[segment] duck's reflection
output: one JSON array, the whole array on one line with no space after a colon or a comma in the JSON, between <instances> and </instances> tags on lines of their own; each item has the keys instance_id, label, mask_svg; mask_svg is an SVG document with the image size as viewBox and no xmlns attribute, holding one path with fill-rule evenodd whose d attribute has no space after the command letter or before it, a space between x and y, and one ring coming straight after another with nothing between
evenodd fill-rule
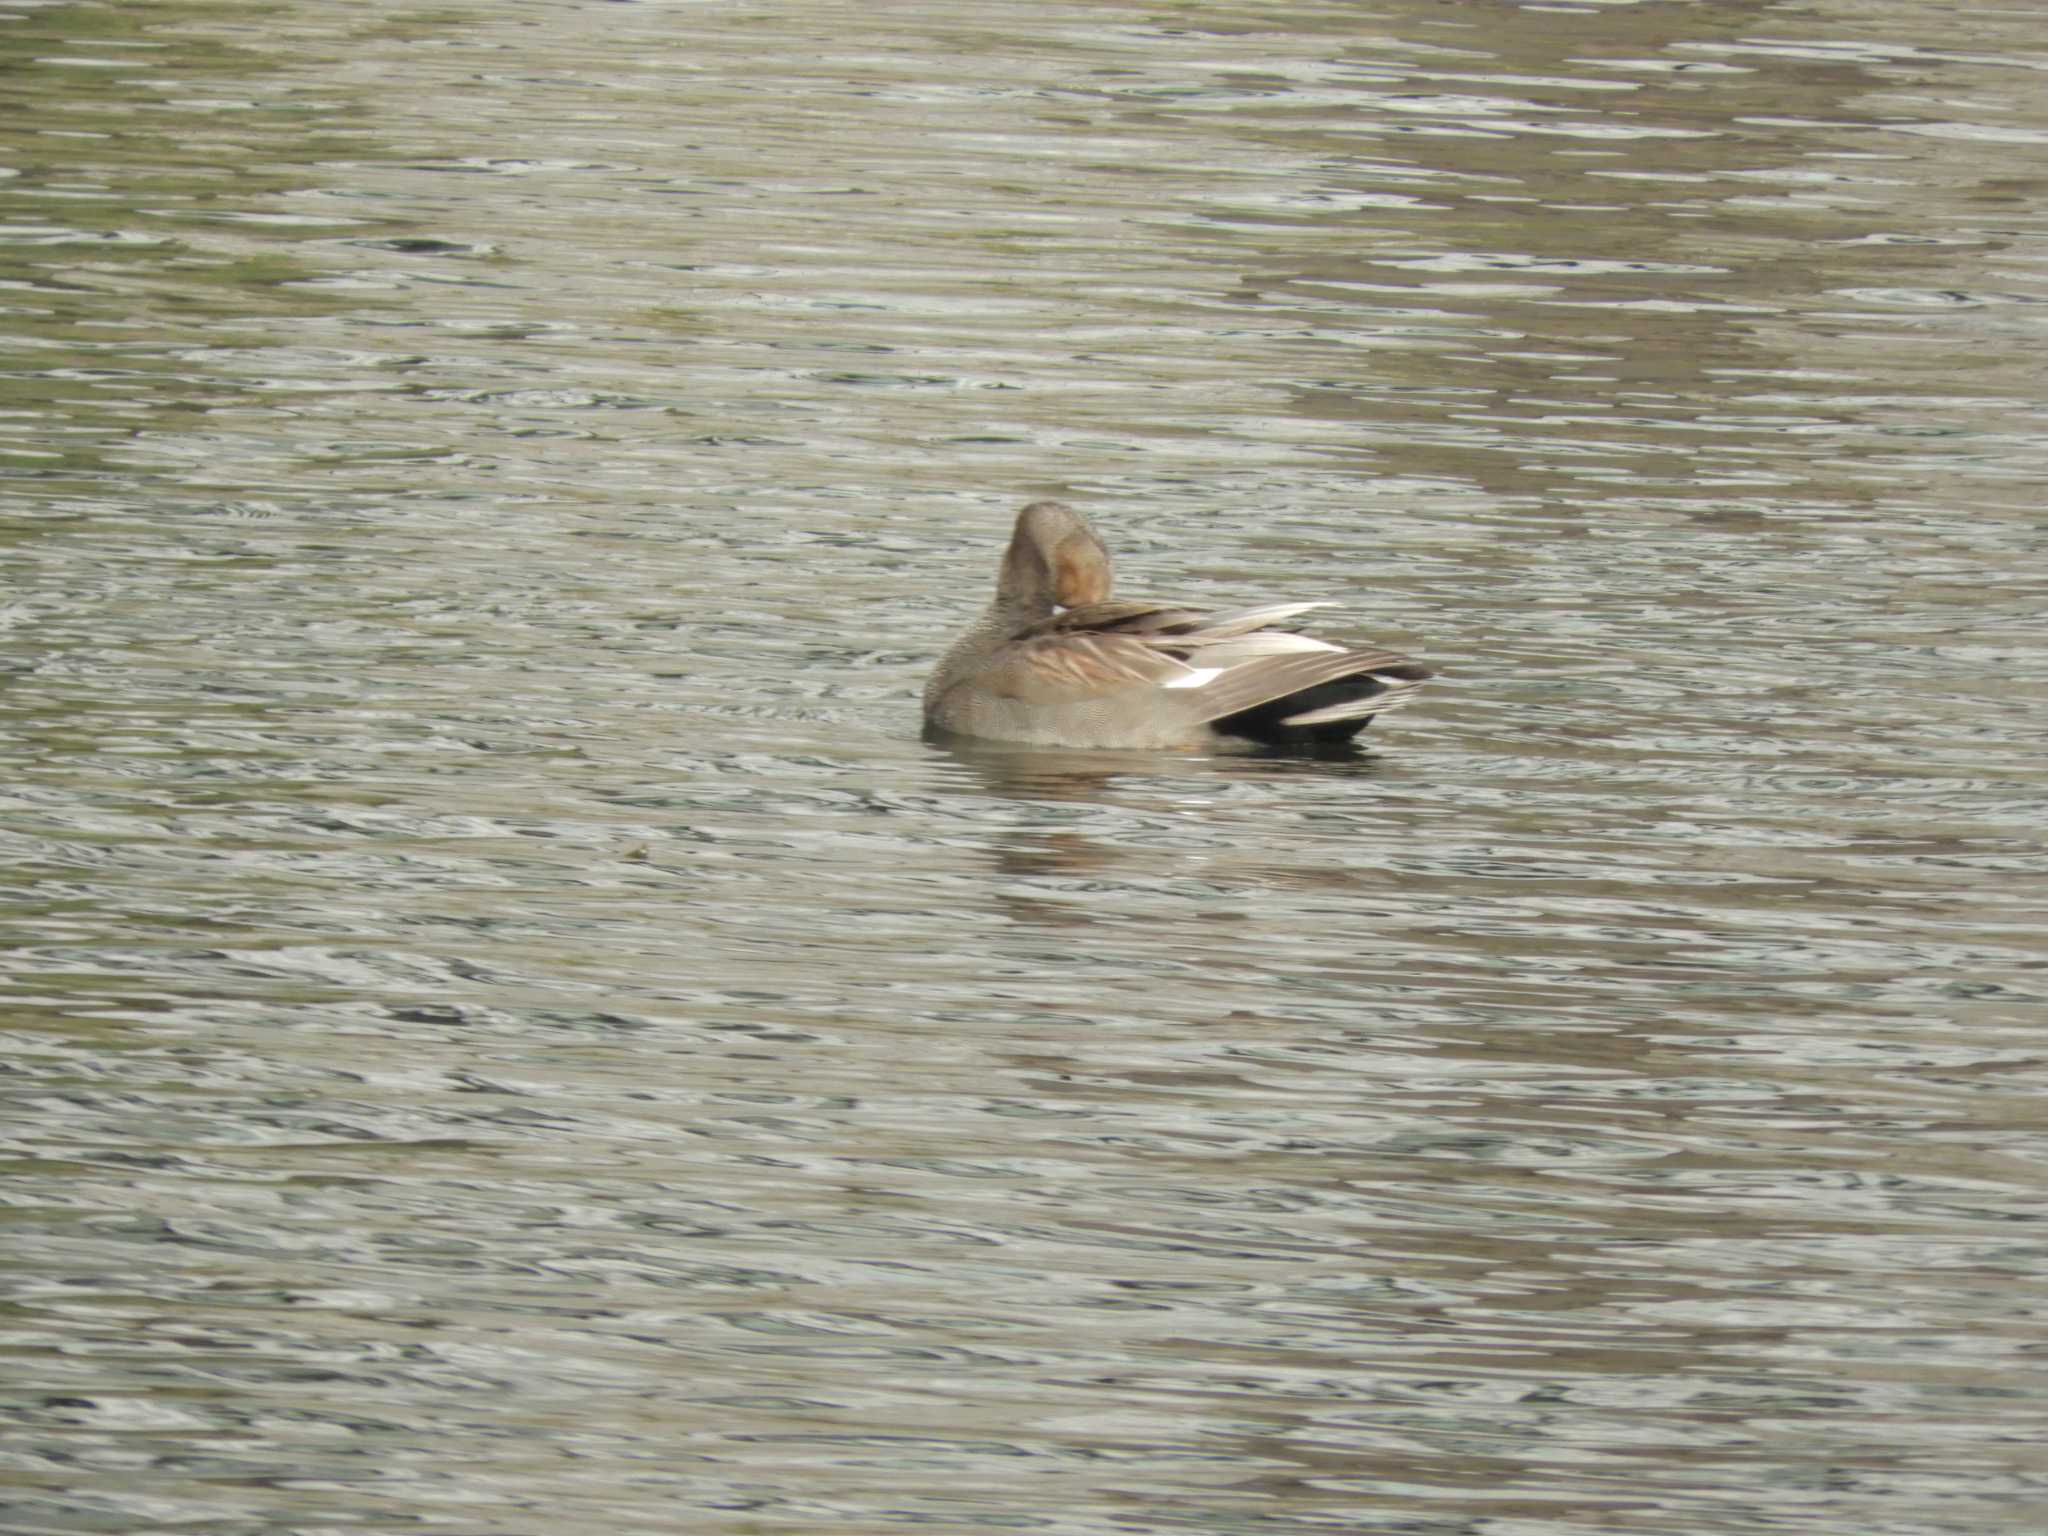
<instances>
[{"instance_id":1,"label":"duck's reflection","mask_svg":"<svg viewBox=\"0 0 2048 1536\"><path fill-rule=\"evenodd\" d=\"M1142 781L1155 787L1168 778L1186 781L1191 793L1201 794L1205 783L1235 782L1305 773L1375 775L1383 761L1375 754L1350 742L1295 749L1249 748L1166 753L1155 751L1080 750L1026 746L932 733L926 737L929 748L965 768L991 795L1022 800L1096 800L1114 783Z\"/></svg>"},{"instance_id":2,"label":"duck's reflection","mask_svg":"<svg viewBox=\"0 0 2048 1536\"><path fill-rule=\"evenodd\" d=\"M990 799L1043 809L1036 815L1025 814L989 837L986 844L997 873L1021 877L1103 875L1158 864L1175 840L1160 832L1159 817L1212 819L1221 804L1244 801L1260 782L1296 776L1374 779L1386 771L1382 759L1348 744L1310 754L1251 751L1168 753L1030 748L951 737L931 740L930 749L958 767ZM1049 912L1066 922L1087 920L1085 911L1061 903ZM1058 811L1059 806L1097 806L1106 813L1102 819ZM1132 825L1134 817L1150 824L1142 830Z\"/></svg>"}]
</instances>

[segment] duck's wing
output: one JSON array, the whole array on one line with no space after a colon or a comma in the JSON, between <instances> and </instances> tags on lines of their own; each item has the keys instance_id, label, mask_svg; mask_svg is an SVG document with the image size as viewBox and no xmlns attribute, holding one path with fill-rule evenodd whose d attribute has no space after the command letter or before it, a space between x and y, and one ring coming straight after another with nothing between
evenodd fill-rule
<instances>
[{"instance_id":1,"label":"duck's wing","mask_svg":"<svg viewBox=\"0 0 2048 1536\"><path fill-rule=\"evenodd\" d=\"M1190 638L1204 644L1255 633L1295 634L1287 622L1314 609L1335 606L1331 601L1316 601L1262 605L1210 615L1199 615L1199 622L1190 633ZM1330 648L1326 642L1310 642Z\"/></svg>"},{"instance_id":2,"label":"duck's wing","mask_svg":"<svg viewBox=\"0 0 2048 1536\"><path fill-rule=\"evenodd\" d=\"M1050 635L1108 633L1145 636L1170 647L1205 646L1253 633L1292 634L1277 627L1309 610L1334 605L1326 601L1273 604L1213 614L1177 605L1137 599L1103 601L1064 609L1020 631L1014 638L1023 639ZM1324 649L1324 642L1304 642Z\"/></svg>"},{"instance_id":3,"label":"duck's wing","mask_svg":"<svg viewBox=\"0 0 2048 1536\"><path fill-rule=\"evenodd\" d=\"M984 685L999 696L1031 702L1078 702L1130 689L1184 686L1200 670L1187 664L1188 643L1198 643L1207 616L1200 611L1153 601L1121 598L1066 608L1017 632L990 659L980 676Z\"/></svg>"},{"instance_id":4,"label":"duck's wing","mask_svg":"<svg viewBox=\"0 0 2048 1536\"><path fill-rule=\"evenodd\" d=\"M1174 605L1140 599L1121 599L1089 603L1063 609L1019 632L1016 639L1075 634L1129 634L1162 635L1183 633L1199 628L1207 617L1200 611Z\"/></svg>"},{"instance_id":5,"label":"duck's wing","mask_svg":"<svg viewBox=\"0 0 2048 1536\"><path fill-rule=\"evenodd\" d=\"M1099 629L1050 630L1040 624L1000 647L989 659L978 680L994 696L1038 704L1076 703L1134 690L1183 688L1206 679L1210 671L1191 665L1148 636Z\"/></svg>"},{"instance_id":6,"label":"duck's wing","mask_svg":"<svg viewBox=\"0 0 2048 1536\"><path fill-rule=\"evenodd\" d=\"M1208 675L1169 685L1187 689L1198 719L1208 723L1309 692L1320 685L1354 677L1360 681L1357 693L1331 701L1326 691L1319 699L1305 700L1301 711L1279 717L1277 723L1289 726L1310 726L1369 716L1405 705L1432 672L1406 654L1384 649L1354 650L1330 647L1314 651L1294 650L1245 658L1220 668L1211 667L1219 651L1199 651L1192 657L1192 670Z\"/></svg>"},{"instance_id":7,"label":"duck's wing","mask_svg":"<svg viewBox=\"0 0 2048 1536\"><path fill-rule=\"evenodd\" d=\"M1163 604L1124 599L1078 606L1027 627L996 652L982 674L982 683L998 696L1036 703L1078 702L1133 690L1166 690L1175 714L1196 724L1220 719L1346 677L1370 679L1361 697L1311 707L1285 724L1315 725L1399 707L1430 674L1427 668L1401 653L1383 649L1353 650L1274 626L1328 602L1271 604L1213 615Z\"/></svg>"}]
</instances>

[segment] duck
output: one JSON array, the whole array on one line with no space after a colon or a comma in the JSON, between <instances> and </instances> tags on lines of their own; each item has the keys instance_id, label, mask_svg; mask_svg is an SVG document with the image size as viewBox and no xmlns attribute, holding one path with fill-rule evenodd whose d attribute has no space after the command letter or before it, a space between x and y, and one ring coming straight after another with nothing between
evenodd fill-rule
<instances>
[{"instance_id":1,"label":"duck","mask_svg":"<svg viewBox=\"0 0 2048 1536\"><path fill-rule=\"evenodd\" d=\"M1408 703L1433 672L1409 655L1386 649L1355 649L1300 633L1291 621L1330 602L1282 602L1212 613L1172 604L1112 596L1112 556L1085 517L1063 502L1045 500L1022 507L999 567L994 595L984 615L944 653L923 689L926 736L1081 749L1344 748L1375 716Z\"/></svg>"}]
</instances>

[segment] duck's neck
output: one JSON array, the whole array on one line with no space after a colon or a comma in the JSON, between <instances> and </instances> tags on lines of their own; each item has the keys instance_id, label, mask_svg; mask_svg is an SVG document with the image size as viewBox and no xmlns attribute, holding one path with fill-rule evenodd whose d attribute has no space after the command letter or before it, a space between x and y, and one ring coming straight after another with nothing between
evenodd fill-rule
<instances>
[{"instance_id":1,"label":"duck's neck","mask_svg":"<svg viewBox=\"0 0 2048 1536\"><path fill-rule=\"evenodd\" d=\"M998 590L985 614L984 625L990 628L1014 631L1051 617L1055 608L1052 594L1042 586L1015 591Z\"/></svg>"}]
</instances>

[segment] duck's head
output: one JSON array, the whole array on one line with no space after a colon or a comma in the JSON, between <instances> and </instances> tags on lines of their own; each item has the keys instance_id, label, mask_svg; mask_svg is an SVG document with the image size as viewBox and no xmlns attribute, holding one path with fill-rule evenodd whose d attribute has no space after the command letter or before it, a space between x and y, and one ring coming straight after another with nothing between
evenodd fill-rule
<instances>
[{"instance_id":1,"label":"duck's head","mask_svg":"<svg viewBox=\"0 0 2048 1536\"><path fill-rule=\"evenodd\" d=\"M1029 503L1020 513L999 573L997 599L1003 606L1070 607L1107 600L1112 588L1112 561L1108 551L1086 520L1069 506L1052 500Z\"/></svg>"}]
</instances>

